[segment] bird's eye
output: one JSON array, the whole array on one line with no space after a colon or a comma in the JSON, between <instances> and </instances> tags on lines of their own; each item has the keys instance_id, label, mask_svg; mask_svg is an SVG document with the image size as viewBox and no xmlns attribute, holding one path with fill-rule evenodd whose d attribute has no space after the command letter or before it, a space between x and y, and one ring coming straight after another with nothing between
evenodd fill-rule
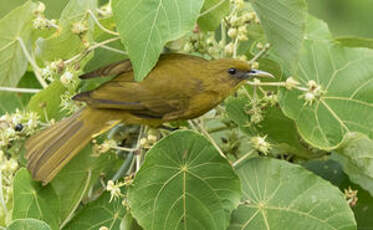
<instances>
[{"instance_id":1,"label":"bird's eye","mask_svg":"<svg viewBox=\"0 0 373 230\"><path fill-rule=\"evenodd\" d=\"M237 70L234 68L229 68L228 71L229 74L234 75L235 74Z\"/></svg>"}]
</instances>

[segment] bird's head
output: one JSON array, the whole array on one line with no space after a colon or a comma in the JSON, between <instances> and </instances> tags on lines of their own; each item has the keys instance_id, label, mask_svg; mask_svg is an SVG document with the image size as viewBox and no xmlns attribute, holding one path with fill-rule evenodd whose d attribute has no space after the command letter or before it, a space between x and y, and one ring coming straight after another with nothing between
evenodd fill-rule
<instances>
[{"instance_id":1,"label":"bird's head","mask_svg":"<svg viewBox=\"0 0 373 230\"><path fill-rule=\"evenodd\" d=\"M252 79L257 77L260 78L275 78L272 74L259 70L253 69L251 64L249 62L231 58L227 58L223 59L213 60L209 62L209 67L218 80L226 81L230 81L234 84L239 84L244 81Z\"/></svg>"}]
</instances>

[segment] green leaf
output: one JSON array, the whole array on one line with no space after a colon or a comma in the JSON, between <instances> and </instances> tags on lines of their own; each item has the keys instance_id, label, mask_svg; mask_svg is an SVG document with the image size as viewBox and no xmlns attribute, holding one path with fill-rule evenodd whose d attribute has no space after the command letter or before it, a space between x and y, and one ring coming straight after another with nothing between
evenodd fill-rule
<instances>
[{"instance_id":1,"label":"green leaf","mask_svg":"<svg viewBox=\"0 0 373 230\"><path fill-rule=\"evenodd\" d=\"M113 167L118 159L112 154L105 154L98 156L92 156L92 146L91 144L87 146L63 168L57 175L51 183L51 185L57 194L60 205L60 209L59 210L63 225L68 222L84 197L87 193L89 188L98 180L99 176L105 169Z\"/></svg>"},{"instance_id":2,"label":"green leaf","mask_svg":"<svg viewBox=\"0 0 373 230\"><path fill-rule=\"evenodd\" d=\"M304 37L306 13L306 4L304 0L279 0L275 1L271 0L251 0L252 5L260 20L269 43L272 45L274 53L284 62L289 66L293 65L297 59L300 50L302 46L302 42Z\"/></svg>"},{"instance_id":3,"label":"green leaf","mask_svg":"<svg viewBox=\"0 0 373 230\"><path fill-rule=\"evenodd\" d=\"M175 40L192 30L194 26L202 6L203 0L173 1L175 0L145 0L141 1L135 0L128 0L124 1L118 0L113 0L113 11L120 35L124 43L128 48L128 54L134 67L135 77L137 81L143 80L155 65L165 44L169 41Z\"/></svg>"},{"instance_id":4,"label":"green leaf","mask_svg":"<svg viewBox=\"0 0 373 230\"><path fill-rule=\"evenodd\" d=\"M35 219L30 218L26 218L24 219L17 219L13 221L7 226L7 230L47 230L51 230L51 228L48 224L43 221L42 221Z\"/></svg>"},{"instance_id":5,"label":"green leaf","mask_svg":"<svg viewBox=\"0 0 373 230\"><path fill-rule=\"evenodd\" d=\"M352 37L351 37L340 37L336 38L337 43L338 41L342 46L351 47L364 47L368 48L373 49L373 39L371 38Z\"/></svg>"},{"instance_id":6,"label":"green leaf","mask_svg":"<svg viewBox=\"0 0 373 230\"><path fill-rule=\"evenodd\" d=\"M28 93L24 93L4 92L0 92L0 115L6 113L6 112L10 113L14 112L17 108L21 109L25 109L27 105L28 102L33 95L34 94ZM22 77L17 86L17 87L24 88L41 88L40 84L39 83L36 79L34 74L31 72L26 72L26 74Z\"/></svg>"},{"instance_id":7,"label":"green leaf","mask_svg":"<svg viewBox=\"0 0 373 230\"><path fill-rule=\"evenodd\" d=\"M264 118L262 122L258 125L257 130L263 135L268 135L269 140L274 143L276 147L288 153L305 158L311 157L313 153L306 149L297 131L294 121L286 117L283 113L279 107L270 107L265 110L264 114Z\"/></svg>"},{"instance_id":8,"label":"green leaf","mask_svg":"<svg viewBox=\"0 0 373 230\"><path fill-rule=\"evenodd\" d=\"M211 31L215 30L220 23L224 16L225 16L229 13L230 9L230 5L228 0L205 0L201 11L201 15L198 20L198 24L201 29L207 31Z\"/></svg>"},{"instance_id":9,"label":"green leaf","mask_svg":"<svg viewBox=\"0 0 373 230\"><path fill-rule=\"evenodd\" d=\"M349 179L347 175L342 171L342 166L337 162L333 160L315 160L306 162L304 166L308 169L339 187L341 191L350 187L354 190L358 190L358 200L356 204L352 209L355 215L356 221L359 229L369 229L373 224L373 219L371 218L371 214L373 211L373 197L365 190L358 185L353 184Z\"/></svg>"},{"instance_id":10,"label":"green leaf","mask_svg":"<svg viewBox=\"0 0 373 230\"><path fill-rule=\"evenodd\" d=\"M131 214L132 213L127 213L124 217L122 221L120 226L120 230L142 230L144 229L140 227L137 222L133 217Z\"/></svg>"},{"instance_id":11,"label":"green leaf","mask_svg":"<svg viewBox=\"0 0 373 230\"><path fill-rule=\"evenodd\" d=\"M224 229L228 226L231 212L238 204L240 196L240 188L239 181L231 166L203 136L190 131L178 131L158 142L147 154L143 165L137 174L132 185L129 189L128 198L132 213L140 225L146 229Z\"/></svg>"},{"instance_id":12,"label":"green leaf","mask_svg":"<svg viewBox=\"0 0 373 230\"><path fill-rule=\"evenodd\" d=\"M99 198L95 201L90 203L85 206L77 213L69 224L63 229L66 230L94 230L98 229L103 226L114 230L118 229L126 211L126 208L122 204L120 199L115 199L109 203L110 197L110 193L106 192Z\"/></svg>"},{"instance_id":13,"label":"green leaf","mask_svg":"<svg viewBox=\"0 0 373 230\"><path fill-rule=\"evenodd\" d=\"M101 47L96 49L95 48L94 55L87 63L84 68L84 72L89 72L95 70L99 68L122 60L127 59L127 55L121 54ZM124 50L123 46L119 40L106 45L109 47L121 50ZM112 37L106 33L105 33L94 39L98 42L103 41Z\"/></svg>"},{"instance_id":14,"label":"green leaf","mask_svg":"<svg viewBox=\"0 0 373 230\"><path fill-rule=\"evenodd\" d=\"M74 23L81 22L83 21L87 14L87 10L94 10L97 6L97 0L70 0L62 12L60 17L59 22L60 29L54 34L50 37L46 39L41 38L37 41L37 45L36 54L38 58L44 61L54 61L60 59L67 59L86 49L80 37L72 32L72 27ZM88 30L85 38L88 42L92 42L93 40L92 36L94 23L90 17L88 23Z\"/></svg>"},{"instance_id":15,"label":"green leaf","mask_svg":"<svg viewBox=\"0 0 373 230\"><path fill-rule=\"evenodd\" d=\"M230 97L225 101L226 105L225 109L228 115L233 121L235 123L236 123L243 132L249 135L254 135L254 131L250 126L250 117L245 111L245 109L249 102L249 99L246 97L240 97L236 98L234 97Z\"/></svg>"},{"instance_id":16,"label":"green leaf","mask_svg":"<svg viewBox=\"0 0 373 230\"><path fill-rule=\"evenodd\" d=\"M49 119L54 118L60 119L63 115L60 111L61 96L66 90L65 86L58 80L56 80L47 87L40 92L34 95L31 99L28 104L28 109L36 113L45 121L45 115L46 113Z\"/></svg>"},{"instance_id":17,"label":"green leaf","mask_svg":"<svg viewBox=\"0 0 373 230\"><path fill-rule=\"evenodd\" d=\"M45 221L54 229L58 229L59 217L59 208L56 195L52 188L50 186L42 187L40 183L33 181L30 174L25 168L21 168L15 175L13 187L14 191L14 206L13 210L12 219L18 219L31 218L40 219Z\"/></svg>"},{"instance_id":18,"label":"green leaf","mask_svg":"<svg viewBox=\"0 0 373 230\"><path fill-rule=\"evenodd\" d=\"M289 163L285 161L268 158L254 158L249 160L237 169L242 185L244 195L241 204L233 213L230 230L241 229L253 229L257 230L266 229L277 230L290 229L336 229L351 230L356 229L356 225L353 214L346 202L342 193L334 186L300 166Z\"/></svg>"},{"instance_id":19,"label":"green leaf","mask_svg":"<svg viewBox=\"0 0 373 230\"><path fill-rule=\"evenodd\" d=\"M30 41L32 29L32 21L34 17L33 11L37 5L28 0L24 5L16 8L0 20L0 86L9 86L13 87L17 85L19 81L26 71L28 63L23 51L17 38L21 39L29 52L31 50Z\"/></svg>"},{"instance_id":20,"label":"green leaf","mask_svg":"<svg viewBox=\"0 0 373 230\"><path fill-rule=\"evenodd\" d=\"M335 150L338 154L333 154L333 159L334 159L342 164L344 172L348 175L351 181L359 185L368 191L373 197L373 141L364 135L356 133L350 133L344 137L345 139L339 148Z\"/></svg>"},{"instance_id":21,"label":"green leaf","mask_svg":"<svg viewBox=\"0 0 373 230\"><path fill-rule=\"evenodd\" d=\"M308 159L313 154L305 148L297 131L294 121L288 118L282 113L281 109L275 106L263 109L263 120L258 125L250 124L250 116L245 112L245 108L249 102L247 97L236 97L238 98L231 97L226 102L226 111L229 117L237 124L243 132L250 136L255 135L266 135L269 141L274 147L282 152L284 152Z\"/></svg>"},{"instance_id":22,"label":"green leaf","mask_svg":"<svg viewBox=\"0 0 373 230\"><path fill-rule=\"evenodd\" d=\"M322 87L325 93L311 105L306 105L304 99L304 94L297 90L288 90L282 89L280 96L280 105L286 116L295 120L300 135L310 144L320 149L329 150L336 148L342 141L344 135L349 132L359 132L373 138L373 113L373 68L371 64L373 61L373 50L365 48L345 48L330 41L324 39L322 40L305 40L298 65L294 77L305 86L309 80L313 80ZM312 26L315 28L321 27L325 24L315 19Z\"/></svg>"}]
</instances>

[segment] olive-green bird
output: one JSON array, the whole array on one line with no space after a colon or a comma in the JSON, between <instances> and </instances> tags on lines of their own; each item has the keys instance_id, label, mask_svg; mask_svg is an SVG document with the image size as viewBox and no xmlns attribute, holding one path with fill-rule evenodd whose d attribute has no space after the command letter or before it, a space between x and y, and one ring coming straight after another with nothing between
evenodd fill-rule
<instances>
[{"instance_id":1,"label":"olive-green bird","mask_svg":"<svg viewBox=\"0 0 373 230\"><path fill-rule=\"evenodd\" d=\"M163 54L157 64L144 80L140 82L135 82L133 69L129 60L124 61L107 66L81 76L82 79L117 75L112 80L91 91L81 93L73 97L74 100L86 102L87 106L70 117L64 119L29 139L26 144L28 164L27 166L34 179L41 181L45 184L49 183L64 166L94 137L108 130L119 123L130 124L141 124L156 127L165 122L195 118L207 112L223 101L226 97L230 95L248 79L255 77L273 77L268 73L252 69L248 62L235 59L221 59L208 61L200 57L181 54Z\"/></svg>"}]
</instances>

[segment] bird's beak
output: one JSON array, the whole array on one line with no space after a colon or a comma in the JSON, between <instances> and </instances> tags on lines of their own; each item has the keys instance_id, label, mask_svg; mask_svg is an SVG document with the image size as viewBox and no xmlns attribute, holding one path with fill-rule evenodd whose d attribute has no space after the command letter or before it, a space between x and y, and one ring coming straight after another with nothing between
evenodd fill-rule
<instances>
[{"instance_id":1,"label":"bird's beak","mask_svg":"<svg viewBox=\"0 0 373 230\"><path fill-rule=\"evenodd\" d=\"M246 73L246 77L249 78L261 77L262 78L270 78L274 79L275 77L271 74L267 72L259 70L253 69L251 70L250 71Z\"/></svg>"}]
</instances>

